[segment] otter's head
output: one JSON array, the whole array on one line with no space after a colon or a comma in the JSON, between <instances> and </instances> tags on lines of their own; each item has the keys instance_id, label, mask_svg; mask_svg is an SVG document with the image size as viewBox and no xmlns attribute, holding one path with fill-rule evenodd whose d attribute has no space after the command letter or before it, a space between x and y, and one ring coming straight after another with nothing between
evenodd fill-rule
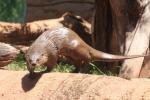
<instances>
[{"instance_id":1,"label":"otter's head","mask_svg":"<svg viewBox=\"0 0 150 100\"><path fill-rule=\"evenodd\" d=\"M33 69L37 66L39 66L44 65L48 60L48 54L45 52L41 50L43 49L40 49L40 46L38 50L34 50L33 48L29 48L29 49L26 54L25 57L26 57L27 67L29 71L35 70Z\"/></svg>"}]
</instances>

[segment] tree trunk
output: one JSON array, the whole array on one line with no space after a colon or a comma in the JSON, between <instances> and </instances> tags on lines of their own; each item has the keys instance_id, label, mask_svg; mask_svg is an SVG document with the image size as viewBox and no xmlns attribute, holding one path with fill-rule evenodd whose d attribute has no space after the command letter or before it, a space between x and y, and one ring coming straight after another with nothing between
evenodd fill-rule
<instances>
[{"instance_id":1,"label":"tree trunk","mask_svg":"<svg viewBox=\"0 0 150 100\"><path fill-rule=\"evenodd\" d=\"M1 75L0 80L0 87L1 85L0 92L0 96L1 100L9 100L11 99L20 100L41 100L39 99L48 100L107 100L105 99L112 100L141 100L139 99L149 100L150 98L150 80L148 79L142 79L126 80L121 78L108 76L89 75L85 74L55 73L48 73L43 75L39 74L37 76L35 79L29 79L27 72L23 71L6 71L0 70Z\"/></svg>"},{"instance_id":2,"label":"tree trunk","mask_svg":"<svg viewBox=\"0 0 150 100\"><path fill-rule=\"evenodd\" d=\"M111 24L112 19L111 21L111 16L110 5L108 0L95 0L95 10L93 23L92 28L93 29L92 32L93 30L92 35L92 41L93 47L99 50L106 52L113 53L109 51L111 50L107 48L110 46L109 41L111 33L112 28L111 26L112 22ZM106 66L106 63L102 62L101 63L100 62L101 66ZM109 69L108 66L107 67L103 67L104 70L108 70Z\"/></svg>"},{"instance_id":3,"label":"tree trunk","mask_svg":"<svg viewBox=\"0 0 150 100\"><path fill-rule=\"evenodd\" d=\"M140 54L138 55L146 54L147 51L149 47L149 43L150 31L149 27L150 25L150 17L149 6L150 8L149 2L140 1L142 2L138 2L140 6L139 7L141 12L141 16L138 19L136 25L135 23L135 28L134 26L130 24L130 31L129 29L126 33L126 40L125 45L126 43L125 54L127 55L131 55ZM131 60L127 60L124 62L122 67L120 71L120 76L126 78L135 78L140 76L140 72L142 67L144 58L142 57L140 58L133 59Z\"/></svg>"},{"instance_id":4,"label":"tree trunk","mask_svg":"<svg viewBox=\"0 0 150 100\"><path fill-rule=\"evenodd\" d=\"M96 0L96 10L94 24L94 28L93 37L94 45L97 49L116 54L135 55L141 55L146 53L149 46L149 34L150 32L148 26L149 28L149 20L150 22L149 13L150 13L148 9L149 5L148 1L133 0L135 1L121 0L115 0L117 1L111 0L106 0L102 1ZM119 74L121 77L128 78L139 77L144 58L136 58L138 59L133 59L127 60L124 62ZM112 63L114 64L108 65L112 67L119 65ZM144 10L144 6L146 5L145 9ZM150 66L150 65L145 64L145 65Z\"/></svg>"},{"instance_id":5,"label":"tree trunk","mask_svg":"<svg viewBox=\"0 0 150 100\"><path fill-rule=\"evenodd\" d=\"M108 17L107 19L108 11L107 13L108 9L108 0L103 0L99 1L101 0L96 0L95 3L95 9L96 9L94 17L94 26L92 26L94 30L93 31L92 37L93 39L93 46L97 49L102 51L106 51L106 39L108 32L109 28L108 30L108 25L107 21L108 23Z\"/></svg>"},{"instance_id":6,"label":"tree trunk","mask_svg":"<svg viewBox=\"0 0 150 100\"><path fill-rule=\"evenodd\" d=\"M92 35L93 35L93 41L94 46L96 49L104 51L109 53L118 54L122 54L124 51L125 34L128 24L128 18L127 11L126 7L127 5L125 0L115 0L117 1L109 0L104 0L102 1L96 0L95 7L96 5L96 10L94 24L94 31ZM119 64L116 62L114 63L110 63L106 65L102 65L105 66L107 66L107 70L114 69L114 66L116 66Z\"/></svg>"}]
</instances>

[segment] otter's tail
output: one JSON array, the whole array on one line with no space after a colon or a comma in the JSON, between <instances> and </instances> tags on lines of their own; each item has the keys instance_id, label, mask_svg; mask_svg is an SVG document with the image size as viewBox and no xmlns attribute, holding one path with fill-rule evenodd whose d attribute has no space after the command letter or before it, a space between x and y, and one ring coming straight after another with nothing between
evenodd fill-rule
<instances>
[{"instance_id":1,"label":"otter's tail","mask_svg":"<svg viewBox=\"0 0 150 100\"><path fill-rule=\"evenodd\" d=\"M133 55L129 56L115 55L111 54L102 52L94 49L92 49L90 53L93 61L103 61L107 62L120 61L127 59L131 59L141 57L150 56L148 55Z\"/></svg>"}]
</instances>

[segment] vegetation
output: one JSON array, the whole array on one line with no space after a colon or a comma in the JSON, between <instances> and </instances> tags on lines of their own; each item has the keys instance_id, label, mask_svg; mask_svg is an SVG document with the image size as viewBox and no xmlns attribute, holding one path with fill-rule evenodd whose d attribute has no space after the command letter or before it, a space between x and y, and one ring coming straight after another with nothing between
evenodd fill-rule
<instances>
[{"instance_id":1,"label":"vegetation","mask_svg":"<svg viewBox=\"0 0 150 100\"><path fill-rule=\"evenodd\" d=\"M15 59L17 60L15 60L10 64L6 66L6 69L11 70L17 70L15 71L22 70L27 70L25 59L23 55L24 54L19 54L21 55L17 55L19 56ZM56 66L55 68L54 66L53 72L71 72L76 68L72 65L66 64L62 62L57 65ZM42 71L46 69L44 66L40 66L36 68L36 71Z\"/></svg>"},{"instance_id":2,"label":"vegetation","mask_svg":"<svg viewBox=\"0 0 150 100\"><path fill-rule=\"evenodd\" d=\"M25 4L25 0L0 0L0 20L2 21L17 22L23 22L24 21L25 13L26 5Z\"/></svg>"},{"instance_id":3,"label":"vegetation","mask_svg":"<svg viewBox=\"0 0 150 100\"><path fill-rule=\"evenodd\" d=\"M27 70L25 59L23 55L24 54L20 54L16 59L16 60L13 61L13 62L6 66L6 69L11 70L16 70L14 71L23 70ZM60 63L56 65L52 71L53 72L67 72L65 73L73 72L75 69L74 65L67 64L63 62L60 62ZM114 74L113 74L109 71L107 71L103 72L102 69L99 68L98 65L91 63L89 63L90 72L89 70L90 74L105 75L116 75ZM36 68L36 71L44 71L46 68L44 66L40 66Z\"/></svg>"},{"instance_id":4,"label":"vegetation","mask_svg":"<svg viewBox=\"0 0 150 100\"><path fill-rule=\"evenodd\" d=\"M23 55L21 54L17 56L19 57L15 58L17 59L13 61L13 62L6 66L8 70L17 70L15 71L22 70L27 70L26 65L26 63Z\"/></svg>"}]
</instances>

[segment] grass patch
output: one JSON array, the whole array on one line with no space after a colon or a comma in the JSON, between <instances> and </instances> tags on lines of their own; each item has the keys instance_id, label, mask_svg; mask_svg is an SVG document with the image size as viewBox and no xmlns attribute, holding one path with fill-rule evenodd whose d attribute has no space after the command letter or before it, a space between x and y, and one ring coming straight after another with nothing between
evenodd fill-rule
<instances>
[{"instance_id":1,"label":"grass patch","mask_svg":"<svg viewBox=\"0 0 150 100\"><path fill-rule=\"evenodd\" d=\"M20 70L22 71L27 70L25 59L23 54L19 54L18 56L13 62L6 66L6 69L11 70L19 71ZM104 75L109 75L113 76L111 75L115 76L117 74L115 74L110 71L101 71L103 70L99 68L102 68L98 66L101 66L93 63L89 63L89 67L90 69L89 74ZM62 62L58 64L57 64L52 71L53 72L64 72L66 73L73 72L75 69L74 65L67 64L63 62ZM40 67L36 67L35 71L42 71L46 69L46 67L42 66Z\"/></svg>"},{"instance_id":2,"label":"grass patch","mask_svg":"<svg viewBox=\"0 0 150 100\"><path fill-rule=\"evenodd\" d=\"M19 54L17 58L11 63L6 66L6 69L11 70L19 71L20 70L24 70L22 71L27 70L26 65L25 59L23 55L24 54Z\"/></svg>"},{"instance_id":3,"label":"grass patch","mask_svg":"<svg viewBox=\"0 0 150 100\"><path fill-rule=\"evenodd\" d=\"M56 72L65 72L66 73L73 72L75 69L74 65L66 64L64 62L60 62L60 63L55 66L57 67L53 67L55 68L51 71Z\"/></svg>"},{"instance_id":4,"label":"grass patch","mask_svg":"<svg viewBox=\"0 0 150 100\"><path fill-rule=\"evenodd\" d=\"M25 59L23 54L19 54L17 58L11 63L6 66L6 69L11 70L18 71L22 71L27 70ZM52 71L55 72L68 72L68 73L73 71L75 68L73 65L63 63L62 61L61 63L57 64ZM35 70L36 71L42 71L46 70L46 67L44 66L37 66Z\"/></svg>"},{"instance_id":5,"label":"grass patch","mask_svg":"<svg viewBox=\"0 0 150 100\"><path fill-rule=\"evenodd\" d=\"M101 75L106 75L99 67L92 63L89 63L90 67L89 65L90 69L90 73L92 74Z\"/></svg>"}]
</instances>

